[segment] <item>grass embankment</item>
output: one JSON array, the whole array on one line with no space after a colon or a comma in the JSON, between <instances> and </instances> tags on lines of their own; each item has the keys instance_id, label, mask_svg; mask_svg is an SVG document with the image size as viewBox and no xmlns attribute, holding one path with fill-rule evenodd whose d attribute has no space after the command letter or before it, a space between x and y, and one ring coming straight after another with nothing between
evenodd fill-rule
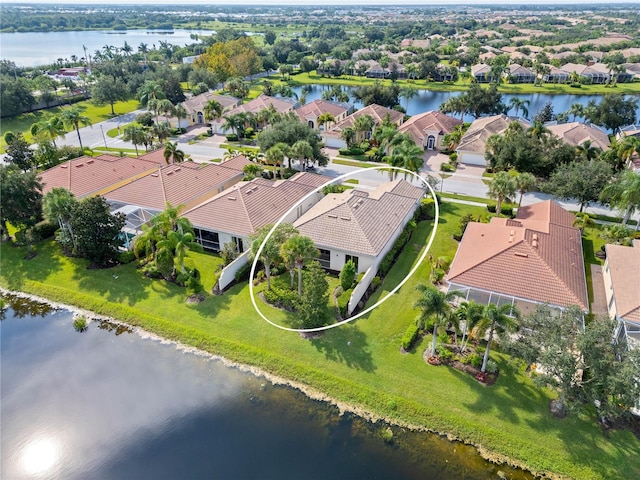
<instances>
[{"instance_id":1,"label":"grass embankment","mask_svg":"<svg viewBox=\"0 0 640 480\"><path fill-rule=\"evenodd\" d=\"M547 409L552 393L534 387L529 378L503 354L491 352L502 373L493 387L484 387L467 375L445 367L431 367L422 360L422 353L430 338L425 338L407 356L399 353L400 338L417 313L412 306L416 299L415 284L428 281L429 265L422 265L414 277L382 306L356 322L328 332L315 340L303 340L297 334L282 332L264 323L251 308L247 284L236 285L222 296L207 296L206 301L197 305L185 305L185 290L158 280L143 278L134 263L103 271L87 270L85 261L63 257L52 240L37 245L38 255L30 261L23 260L26 250L2 244L0 284L6 288L37 294L56 301L72 304L140 326L159 335L180 341L239 362L253 365L279 376L311 386L335 399L395 421L449 434L479 446L485 451L538 472L548 472L577 479L640 478L640 442L628 432L611 431L606 438L591 419L578 418L554 419ZM432 254L453 256L456 246L450 235L458 229L459 218L466 213L481 214L482 208L445 202ZM421 223L372 302L392 289L411 267L431 231L429 223ZM210 255L190 254L202 273L205 286L210 291L218 258ZM286 313L264 305L263 310L275 321L286 321Z\"/></svg>"},{"instance_id":2,"label":"grass embankment","mask_svg":"<svg viewBox=\"0 0 640 480\"><path fill-rule=\"evenodd\" d=\"M468 80L462 80L449 84L438 82L428 82L424 80L400 80L392 81L348 75L343 75L339 77L322 76L314 72L304 72L291 75L290 83L351 86L371 85L377 82L390 85L394 83L400 86L411 86L415 88L436 91L456 91L467 90L470 84ZM574 88L567 84L545 84L538 86L531 84L514 84L502 83L499 87L500 92L510 94L556 94L579 95L602 95L610 93L631 94L636 95L640 93L640 83L620 83L613 87L602 85L583 85L579 88ZM282 80L280 74L275 74L267 78L271 81L277 82ZM484 84L485 88L489 86Z\"/></svg>"},{"instance_id":3,"label":"grass embankment","mask_svg":"<svg viewBox=\"0 0 640 480\"><path fill-rule=\"evenodd\" d=\"M60 114L63 109L69 107L55 107L49 109L26 113L20 115L16 117L3 118L0 124L0 147L3 151L6 144L4 138L4 134L9 131L16 133L22 133L26 140L33 143L33 139L30 130L32 124L40 121L48 116ZM73 105L82 110L82 114L90 119L92 124L104 121L114 117L111 113L111 108L109 105L97 106L89 101L82 101ZM118 102L114 104L114 109L116 116L128 113L139 108L139 102L136 100L130 100L125 102Z\"/></svg>"}]
</instances>

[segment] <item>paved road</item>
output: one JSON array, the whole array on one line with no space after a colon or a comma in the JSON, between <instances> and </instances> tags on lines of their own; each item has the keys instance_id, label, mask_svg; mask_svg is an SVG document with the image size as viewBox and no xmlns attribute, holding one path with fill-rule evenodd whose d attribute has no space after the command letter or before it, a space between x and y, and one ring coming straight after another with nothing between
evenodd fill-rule
<instances>
[{"instance_id":1,"label":"paved road","mask_svg":"<svg viewBox=\"0 0 640 480\"><path fill-rule=\"evenodd\" d=\"M460 168L458 172L442 180L437 170L441 162L449 159L436 153L426 153L425 158L425 165L420 174L424 176L431 175L441 180L438 189L443 192L468 196L486 198L488 189L481 179L481 170L472 168ZM116 148L135 148L133 144L124 141L119 138L111 138L106 135L107 131L135 120L135 116L147 110L137 110L132 112L80 129L83 145L92 148L106 146ZM221 139L218 135L193 144L188 143L205 128L193 130L177 139L180 149L191 156L194 161L199 162L210 161L215 158L222 158L227 151L219 146ZM388 173L370 169L354 176L365 186L374 186L388 178ZM330 162L328 166L317 169L319 173L335 178L346 173L354 172L358 168ZM621 217L620 213L600 204L592 204L584 211L588 213ZM527 205L551 198L551 195L538 192L524 194L522 204ZM70 132L58 143L79 146L76 131ZM577 211L579 207L577 202L555 200L569 210ZM329 149L329 156L333 157L337 152ZM640 212L632 217L640 222Z\"/></svg>"}]
</instances>

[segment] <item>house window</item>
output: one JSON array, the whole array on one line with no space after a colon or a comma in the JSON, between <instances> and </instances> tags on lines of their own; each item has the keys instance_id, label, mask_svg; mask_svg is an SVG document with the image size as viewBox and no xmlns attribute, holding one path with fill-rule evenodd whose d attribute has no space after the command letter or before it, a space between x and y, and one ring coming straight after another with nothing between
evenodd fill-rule
<instances>
[{"instance_id":1,"label":"house window","mask_svg":"<svg viewBox=\"0 0 640 480\"><path fill-rule=\"evenodd\" d=\"M321 266L326 269L330 269L330 252L329 250L319 249L319 255L318 259Z\"/></svg>"},{"instance_id":2,"label":"house window","mask_svg":"<svg viewBox=\"0 0 640 480\"><path fill-rule=\"evenodd\" d=\"M609 302L608 306L608 310L611 311L612 308L614 303L614 297L613 294Z\"/></svg>"},{"instance_id":3,"label":"house window","mask_svg":"<svg viewBox=\"0 0 640 480\"><path fill-rule=\"evenodd\" d=\"M235 245L236 246L236 250L238 253L242 253L244 252L244 248L242 238L236 237L232 237L232 241Z\"/></svg>"},{"instance_id":4,"label":"house window","mask_svg":"<svg viewBox=\"0 0 640 480\"><path fill-rule=\"evenodd\" d=\"M212 232L204 230L195 229L196 240L202 245L205 250L220 251L219 234L216 232Z\"/></svg>"},{"instance_id":5,"label":"house window","mask_svg":"<svg viewBox=\"0 0 640 480\"><path fill-rule=\"evenodd\" d=\"M345 255L345 263L349 262L347 261L352 261L354 264L356 268L356 272L358 272L358 258L357 256Z\"/></svg>"}]
</instances>

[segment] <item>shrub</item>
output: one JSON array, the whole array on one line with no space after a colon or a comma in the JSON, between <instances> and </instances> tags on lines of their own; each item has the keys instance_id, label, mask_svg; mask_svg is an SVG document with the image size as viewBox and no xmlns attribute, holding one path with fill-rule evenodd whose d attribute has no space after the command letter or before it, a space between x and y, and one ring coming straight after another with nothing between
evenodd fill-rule
<instances>
[{"instance_id":1,"label":"shrub","mask_svg":"<svg viewBox=\"0 0 640 480\"><path fill-rule=\"evenodd\" d=\"M513 207L501 206L501 214L504 215L509 216L513 216Z\"/></svg>"},{"instance_id":2,"label":"shrub","mask_svg":"<svg viewBox=\"0 0 640 480\"><path fill-rule=\"evenodd\" d=\"M440 170L443 172L453 172L455 171L455 167L448 163L442 163L440 167Z\"/></svg>"},{"instance_id":3,"label":"shrub","mask_svg":"<svg viewBox=\"0 0 640 480\"><path fill-rule=\"evenodd\" d=\"M373 291L377 290L377 289L381 284L381 279L379 276L375 276L372 281L370 285L370 290Z\"/></svg>"},{"instance_id":4,"label":"shrub","mask_svg":"<svg viewBox=\"0 0 640 480\"><path fill-rule=\"evenodd\" d=\"M489 204L488 206L487 204L487 209L489 213L496 213L496 209L497 207L498 206Z\"/></svg>"},{"instance_id":5,"label":"shrub","mask_svg":"<svg viewBox=\"0 0 640 480\"><path fill-rule=\"evenodd\" d=\"M421 200L419 208L417 212L418 213L417 220L420 221L426 220L430 220L434 219L435 215L435 203L433 198L425 198Z\"/></svg>"},{"instance_id":6,"label":"shrub","mask_svg":"<svg viewBox=\"0 0 640 480\"><path fill-rule=\"evenodd\" d=\"M240 268L236 273L234 278L237 283L238 283L249 280L249 276L251 268L252 263L247 263L241 267Z\"/></svg>"},{"instance_id":7,"label":"shrub","mask_svg":"<svg viewBox=\"0 0 640 480\"><path fill-rule=\"evenodd\" d=\"M455 164L457 163L457 159L458 155L457 152L453 152L449 155L450 163Z\"/></svg>"},{"instance_id":8,"label":"shrub","mask_svg":"<svg viewBox=\"0 0 640 480\"><path fill-rule=\"evenodd\" d=\"M353 292L353 289L346 289L338 299L338 307L340 311L340 313L343 318L347 316L347 312L348 306L349 301Z\"/></svg>"},{"instance_id":9,"label":"shrub","mask_svg":"<svg viewBox=\"0 0 640 480\"><path fill-rule=\"evenodd\" d=\"M486 368L486 372L494 374L497 373L498 369L498 365L497 364L494 360L489 359L487 362Z\"/></svg>"},{"instance_id":10,"label":"shrub","mask_svg":"<svg viewBox=\"0 0 640 480\"><path fill-rule=\"evenodd\" d=\"M447 348L441 345L436 348L437 352L440 357L445 363L453 360L454 359L454 355L452 351L451 351Z\"/></svg>"},{"instance_id":11,"label":"shrub","mask_svg":"<svg viewBox=\"0 0 640 480\"><path fill-rule=\"evenodd\" d=\"M73 320L73 324L74 328L77 332L82 332L86 331L88 327L86 318L84 316L80 316Z\"/></svg>"},{"instance_id":12,"label":"shrub","mask_svg":"<svg viewBox=\"0 0 640 480\"><path fill-rule=\"evenodd\" d=\"M45 221L37 224L31 229L31 231L34 241L39 241L47 239L53 236L59 227L57 224L51 224Z\"/></svg>"},{"instance_id":13,"label":"shrub","mask_svg":"<svg viewBox=\"0 0 640 480\"><path fill-rule=\"evenodd\" d=\"M299 298L296 291L293 291L272 286L272 288L263 292L264 297L267 302L279 308L283 308L294 312L298 306Z\"/></svg>"},{"instance_id":14,"label":"shrub","mask_svg":"<svg viewBox=\"0 0 640 480\"><path fill-rule=\"evenodd\" d=\"M419 331L419 327L415 323L411 323L406 330L401 340L401 345L403 349L407 351L412 348L413 345L418 337Z\"/></svg>"},{"instance_id":15,"label":"shrub","mask_svg":"<svg viewBox=\"0 0 640 480\"><path fill-rule=\"evenodd\" d=\"M120 252L118 259L119 263L124 264L126 264L130 263L136 259L135 255L133 251L123 251L125 252Z\"/></svg>"},{"instance_id":16,"label":"shrub","mask_svg":"<svg viewBox=\"0 0 640 480\"><path fill-rule=\"evenodd\" d=\"M237 134L230 134L226 135L226 141L231 141L235 142L238 141L238 137Z\"/></svg>"},{"instance_id":17,"label":"shrub","mask_svg":"<svg viewBox=\"0 0 640 480\"><path fill-rule=\"evenodd\" d=\"M245 137L250 138L256 133L252 127L247 127L244 132Z\"/></svg>"},{"instance_id":18,"label":"shrub","mask_svg":"<svg viewBox=\"0 0 640 480\"><path fill-rule=\"evenodd\" d=\"M476 368L480 368L482 364L482 358L479 354L475 353L472 353L466 357L467 362L463 362L469 364Z\"/></svg>"},{"instance_id":19,"label":"shrub","mask_svg":"<svg viewBox=\"0 0 640 480\"><path fill-rule=\"evenodd\" d=\"M201 294L204 290L204 287L201 282L199 278L194 275L187 280L185 284L187 289L188 296Z\"/></svg>"}]
</instances>

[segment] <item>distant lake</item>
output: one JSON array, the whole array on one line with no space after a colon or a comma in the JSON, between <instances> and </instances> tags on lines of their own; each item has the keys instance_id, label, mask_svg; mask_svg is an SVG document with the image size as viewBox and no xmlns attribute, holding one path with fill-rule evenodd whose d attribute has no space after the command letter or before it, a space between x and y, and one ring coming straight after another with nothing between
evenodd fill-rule
<instances>
[{"instance_id":1,"label":"distant lake","mask_svg":"<svg viewBox=\"0 0 640 480\"><path fill-rule=\"evenodd\" d=\"M293 388L278 386L213 359L179 349L175 345L142 335L115 324L92 322L85 333L75 332L70 311L54 311L22 300L0 315L2 331L0 338L0 380L2 431L0 439L0 478L13 480L120 479L262 479L350 479L403 480L493 479L531 480L531 474L485 462L472 447L451 442L440 436L392 427L394 443L390 446L380 437L385 425L374 425L350 414L340 415L334 406L311 400Z\"/></svg>"},{"instance_id":2,"label":"distant lake","mask_svg":"<svg viewBox=\"0 0 640 480\"><path fill-rule=\"evenodd\" d=\"M177 29L175 30L138 30L116 31L112 30L96 31L33 32L17 33L0 33L0 57L4 60L14 61L18 66L37 66L55 63L58 58L70 59L71 55L76 55L78 59L85 55L83 45L87 47L87 53L93 56L94 50L101 50L105 45L109 45L121 48L126 41L136 52L141 43L147 44L151 50L154 45L159 46L160 40L176 45L183 46L197 42L189 37L193 34L208 36L216 32L209 30L191 30Z\"/></svg>"},{"instance_id":3,"label":"distant lake","mask_svg":"<svg viewBox=\"0 0 640 480\"><path fill-rule=\"evenodd\" d=\"M530 94L508 94L502 93L502 102L509 106L510 99L516 97L530 102L528 110L530 118L543 108L547 102L551 103L555 114L567 112L572 104L579 103L585 106L591 99L598 103L602 100L602 95L580 95L536 93ZM438 109L448 98L458 96L464 92L458 91L433 91L426 89L419 89L418 94L407 102L404 98L400 98L400 102L410 116ZM307 102L320 98L324 90L329 90L332 86L320 85L311 85L307 98ZM350 96L350 102L359 109L363 107L362 103L354 99L352 93L355 87L342 87ZM300 95L304 87L300 86L292 89L296 95ZM634 96L638 100L637 121L640 121L640 97ZM465 115L464 120L469 122L474 120L473 115ZM516 112L512 110L508 113L513 116ZM521 109L518 116L523 116ZM571 115L569 121L574 120Z\"/></svg>"}]
</instances>

